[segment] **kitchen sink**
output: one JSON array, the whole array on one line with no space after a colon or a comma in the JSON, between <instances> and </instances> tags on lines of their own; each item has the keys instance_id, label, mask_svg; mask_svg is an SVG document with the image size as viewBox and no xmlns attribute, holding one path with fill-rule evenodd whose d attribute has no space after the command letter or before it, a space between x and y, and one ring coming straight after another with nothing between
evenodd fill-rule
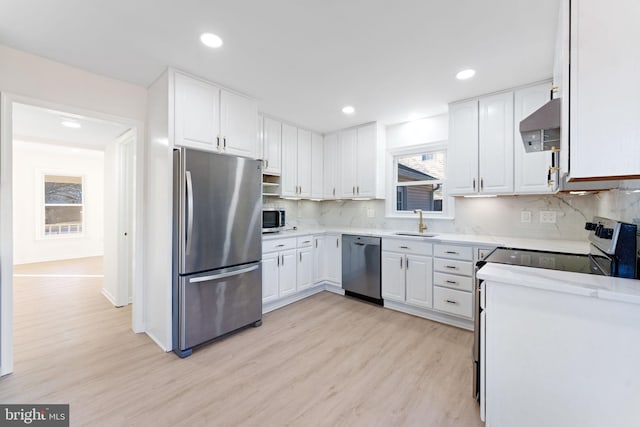
<instances>
[{"instance_id":1,"label":"kitchen sink","mask_svg":"<svg viewBox=\"0 0 640 427\"><path fill-rule=\"evenodd\" d=\"M419 237L428 238L432 238L437 236L437 234L422 233L410 232L396 232L395 235L402 236Z\"/></svg>"}]
</instances>

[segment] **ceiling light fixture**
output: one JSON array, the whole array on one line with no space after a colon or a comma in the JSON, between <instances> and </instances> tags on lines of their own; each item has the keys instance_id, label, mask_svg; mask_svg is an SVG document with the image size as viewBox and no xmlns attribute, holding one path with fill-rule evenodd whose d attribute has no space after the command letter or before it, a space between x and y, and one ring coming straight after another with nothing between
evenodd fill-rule
<instances>
[{"instance_id":1,"label":"ceiling light fixture","mask_svg":"<svg viewBox=\"0 0 640 427\"><path fill-rule=\"evenodd\" d=\"M352 106L346 106L342 108L342 112L345 114L353 114L355 112L355 108Z\"/></svg>"},{"instance_id":2,"label":"ceiling light fixture","mask_svg":"<svg viewBox=\"0 0 640 427\"><path fill-rule=\"evenodd\" d=\"M476 72L475 70L471 69L467 69L461 71L456 74L456 78L460 80L465 80L470 78L474 76Z\"/></svg>"},{"instance_id":3,"label":"ceiling light fixture","mask_svg":"<svg viewBox=\"0 0 640 427\"><path fill-rule=\"evenodd\" d=\"M64 127L72 128L76 129L81 128L81 124L77 122L68 120L66 120L61 122L61 125L66 126Z\"/></svg>"},{"instance_id":4,"label":"ceiling light fixture","mask_svg":"<svg viewBox=\"0 0 640 427\"><path fill-rule=\"evenodd\" d=\"M201 42L205 45L212 48L217 48L222 47L223 43L222 39L218 36L212 33L203 33L200 37Z\"/></svg>"}]
</instances>

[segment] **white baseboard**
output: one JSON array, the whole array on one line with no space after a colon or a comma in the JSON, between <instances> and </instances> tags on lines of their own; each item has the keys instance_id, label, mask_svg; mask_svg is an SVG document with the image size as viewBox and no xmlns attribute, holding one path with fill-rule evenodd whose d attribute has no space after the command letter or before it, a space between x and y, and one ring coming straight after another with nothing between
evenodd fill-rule
<instances>
[{"instance_id":1,"label":"white baseboard","mask_svg":"<svg viewBox=\"0 0 640 427\"><path fill-rule=\"evenodd\" d=\"M312 287L288 296L284 298L263 305L262 310L263 314L267 313L280 308L318 293L323 291L326 289L320 285L316 285Z\"/></svg>"},{"instance_id":2,"label":"white baseboard","mask_svg":"<svg viewBox=\"0 0 640 427\"><path fill-rule=\"evenodd\" d=\"M384 307L390 309L402 312L408 314L440 322L464 329L474 331L474 321L470 319L463 319L440 312L432 310L415 307L397 302L385 300L384 303Z\"/></svg>"},{"instance_id":3,"label":"white baseboard","mask_svg":"<svg viewBox=\"0 0 640 427\"><path fill-rule=\"evenodd\" d=\"M104 297L115 307L117 307L116 301L115 297L107 290L108 289L102 288L101 292Z\"/></svg>"},{"instance_id":4,"label":"white baseboard","mask_svg":"<svg viewBox=\"0 0 640 427\"><path fill-rule=\"evenodd\" d=\"M345 295L345 293L344 289L340 285L330 282L326 282L324 283L325 287L325 290L334 293L341 295Z\"/></svg>"}]
</instances>

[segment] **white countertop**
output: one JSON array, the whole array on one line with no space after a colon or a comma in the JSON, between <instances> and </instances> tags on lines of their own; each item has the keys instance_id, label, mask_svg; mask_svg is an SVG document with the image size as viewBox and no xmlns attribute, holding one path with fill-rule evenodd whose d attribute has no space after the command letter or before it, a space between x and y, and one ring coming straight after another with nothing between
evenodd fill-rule
<instances>
[{"instance_id":1,"label":"white countertop","mask_svg":"<svg viewBox=\"0 0 640 427\"><path fill-rule=\"evenodd\" d=\"M612 277L537 268L499 264L495 263L488 263L477 272L477 277L490 283L506 284L590 297L606 300L630 303L640 305L640 280L618 278Z\"/></svg>"},{"instance_id":2,"label":"white countertop","mask_svg":"<svg viewBox=\"0 0 640 427\"><path fill-rule=\"evenodd\" d=\"M422 239L437 243L447 243L494 247L501 246L524 249L583 254L589 253L589 241L583 241L538 239L497 236L475 235L429 232L424 234L433 234L435 237L427 238L423 237L401 236L397 235L398 230L372 229L341 227L327 227L323 228L304 228L273 233L263 234L263 240L267 240L316 234L330 233L337 234L352 234L379 237L406 239Z\"/></svg>"}]
</instances>

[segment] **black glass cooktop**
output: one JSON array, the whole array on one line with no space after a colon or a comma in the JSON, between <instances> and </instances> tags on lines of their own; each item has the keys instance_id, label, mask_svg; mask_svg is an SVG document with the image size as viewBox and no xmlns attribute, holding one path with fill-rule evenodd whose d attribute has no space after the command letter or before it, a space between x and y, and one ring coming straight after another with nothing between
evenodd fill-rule
<instances>
[{"instance_id":1,"label":"black glass cooktop","mask_svg":"<svg viewBox=\"0 0 640 427\"><path fill-rule=\"evenodd\" d=\"M565 271L590 274L603 274L593 263L589 255L560 253L509 248L497 248L482 261L487 262L530 267Z\"/></svg>"}]
</instances>

